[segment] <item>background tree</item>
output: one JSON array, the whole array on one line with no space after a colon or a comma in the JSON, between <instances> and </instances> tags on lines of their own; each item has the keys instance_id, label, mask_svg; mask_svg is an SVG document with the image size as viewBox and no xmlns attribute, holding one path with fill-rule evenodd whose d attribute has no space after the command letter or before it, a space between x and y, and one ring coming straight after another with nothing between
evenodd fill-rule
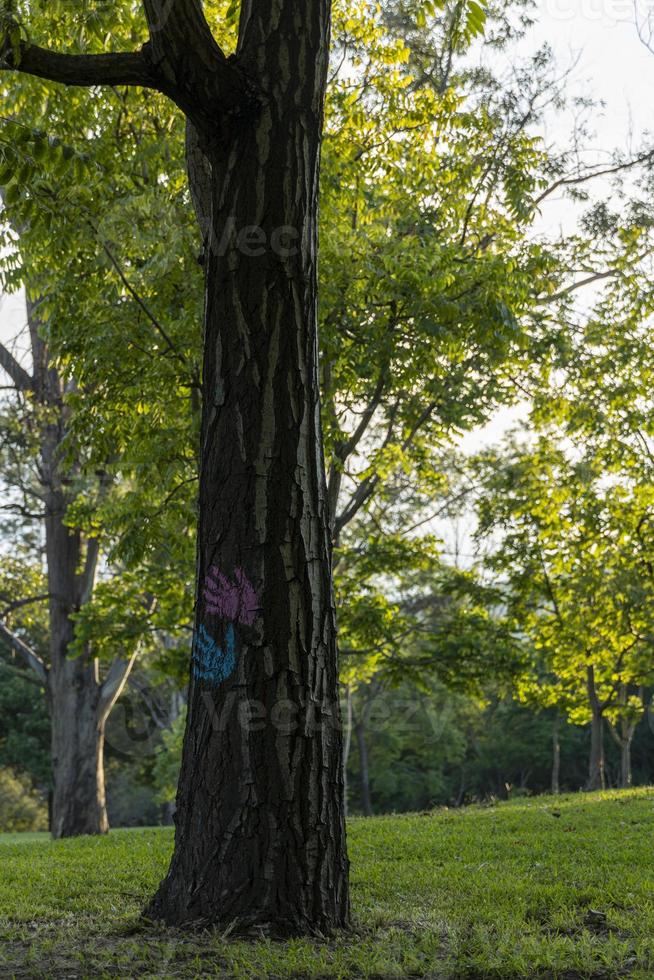
<instances>
[{"instance_id":1,"label":"background tree","mask_svg":"<svg viewBox=\"0 0 654 980\"><path fill-rule=\"evenodd\" d=\"M640 515L627 488L605 483L604 471L593 458L578 452L570 458L565 448L543 435L533 448L514 446L504 459L489 451L482 459L484 490L479 505L480 535L497 535L487 563L504 585L504 599L510 615L537 652L541 668L524 682L532 695L538 687L546 704L564 705L572 721L592 723L588 789L604 787L604 719L609 709L627 720L634 706L623 699L627 684L645 684L651 674L651 584L643 574L643 562L648 560L648 545L634 549Z\"/></svg>"},{"instance_id":2,"label":"background tree","mask_svg":"<svg viewBox=\"0 0 654 980\"><path fill-rule=\"evenodd\" d=\"M92 495L103 490L103 481L84 486L80 460L66 443L68 434L67 411L63 401L64 382L50 358L35 303L28 301L32 370L29 374L13 357L7 348L3 348L3 366L16 386L19 398L5 419L5 436L3 476L5 482L17 479L15 508L30 519L43 523L46 574L44 584L36 594L13 594L13 603L47 602L49 615L47 660L2 621L0 631L2 639L32 670L45 691L51 719L53 780L52 836L105 832L107 828L103 768L103 735L106 718L124 684L134 659L117 657L102 680L92 645L75 650L74 616L92 597L100 551L98 536L81 526L68 523L70 505L79 494ZM10 465L19 456L19 465Z\"/></svg>"}]
</instances>

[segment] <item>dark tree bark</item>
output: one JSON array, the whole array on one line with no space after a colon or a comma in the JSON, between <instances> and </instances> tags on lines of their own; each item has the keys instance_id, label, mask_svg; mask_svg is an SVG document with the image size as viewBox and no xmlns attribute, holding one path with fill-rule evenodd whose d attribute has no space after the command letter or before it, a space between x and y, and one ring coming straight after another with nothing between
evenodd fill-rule
<instances>
[{"instance_id":1,"label":"dark tree bark","mask_svg":"<svg viewBox=\"0 0 654 980\"><path fill-rule=\"evenodd\" d=\"M147 912L170 922L236 920L240 928L264 925L278 934L332 929L347 922L347 879L331 562L318 404L316 318L316 236L318 160L328 31L326 5L308 4L299 30L290 4L262 4L245 12L238 59L270 97L253 117L225 124L225 139L216 145L214 132L199 132L211 170L211 222L206 253L206 313L198 571L199 594L196 627L219 645L227 643L228 609L210 601L212 569L237 585L241 569L256 593L252 615L235 624L235 668L222 684L193 675L178 800L176 849L169 874ZM254 705L261 713L260 723L247 727L244 719ZM203 181L205 168L189 175L194 187ZM224 724L214 722L234 699Z\"/></svg>"},{"instance_id":2,"label":"dark tree bark","mask_svg":"<svg viewBox=\"0 0 654 980\"><path fill-rule=\"evenodd\" d=\"M603 720L604 707L597 696L595 681L594 667L590 665L587 669L587 688L589 701L591 709L591 743L590 748L588 777L586 789L590 791L604 789L606 785L605 770Z\"/></svg>"},{"instance_id":3,"label":"dark tree bark","mask_svg":"<svg viewBox=\"0 0 654 980\"><path fill-rule=\"evenodd\" d=\"M326 931L346 925L349 918L341 743L328 507L320 425L316 315L317 206L319 162L329 37L329 0L243 0L237 53L228 60L215 42L203 16L200 0L144 0L151 41L132 57L107 55L94 65L85 57L76 66L32 47L16 65L9 45L2 50L3 64L71 84L144 84L168 94L187 115L189 182L205 244L206 297L196 619L187 726L177 804L175 849L170 869L146 913L173 924L221 924L242 931L252 927L280 934Z\"/></svg>"}]
</instances>

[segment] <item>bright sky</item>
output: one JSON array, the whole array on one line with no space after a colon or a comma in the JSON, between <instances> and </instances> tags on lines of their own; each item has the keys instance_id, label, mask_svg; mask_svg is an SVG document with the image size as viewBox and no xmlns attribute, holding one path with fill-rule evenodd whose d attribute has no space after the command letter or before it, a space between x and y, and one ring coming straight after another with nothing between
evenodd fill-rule
<instances>
[{"instance_id":1,"label":"bright sky","mask_svg":"<svg viewBox=\"0 0 654 980\"><path fill-rule=\"evenodd\" d=\"M624 140L625 147L630 127L637 133L654 126L651 117L654 98L654 57L639 40L635 22L637 17L641 24L646 18L648 10L654 14L653 0L615 0L541 0L538 4L541 38L550 43L562 65L580 52L581 57L574 74L575 80L581 83L588 81L588 94L605 101L606 105L603 115L595 120L601 145L614 144Z\"/></svg>"},{"instance_id":2,"label":"bright sky","mask_svg":"<svg viewBox=\"0 0 654 980\"><path fill-rule=\"evenodd\" d=\"M596 135L590 146L598 152L598 161L606 162L606 154L615 149L634 152L642 148L648 133L654 134L654 56L640 40L635 21L646 24L648 9L654 21L654 0L609 0L537 0L537 23L518 50L527 54L546 42L552 47L560 72L573 66L569 81L570 88L576 95L587 96L605 105L592 113L589 122ZM471 452L496 441L526 413L523 408L503 410L487 425L465 436L462 445ZM570 203L553 197L548 203L543 218L545 225L554 228L571 217ZM549 124L544 134L546 141L564 145L572 126L572 116L563 121ZM599 180L595 186L601 191ZM654 135L649 142L654 146Z\"/></svg>"}]
</instances>

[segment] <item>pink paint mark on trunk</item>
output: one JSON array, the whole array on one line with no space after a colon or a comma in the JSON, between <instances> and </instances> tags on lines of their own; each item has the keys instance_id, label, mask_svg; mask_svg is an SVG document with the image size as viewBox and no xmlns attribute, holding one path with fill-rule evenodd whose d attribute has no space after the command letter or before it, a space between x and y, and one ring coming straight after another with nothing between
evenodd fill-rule
<instances>
[{"instance_id":1,"label":"pink paint mark on trunk","mask_svg":"<svg viewBox=\"0 0 654 980\"><path fill-rule=\"evenodd\" d=\"M256 615L260 608L257 594L242 568L236 568L234 572L235 581L231 581L221 572L217 566L212 566L205 579L203 591L207 613L231 621L250 626L255 622Z\"/></svg>"}]
</instances>

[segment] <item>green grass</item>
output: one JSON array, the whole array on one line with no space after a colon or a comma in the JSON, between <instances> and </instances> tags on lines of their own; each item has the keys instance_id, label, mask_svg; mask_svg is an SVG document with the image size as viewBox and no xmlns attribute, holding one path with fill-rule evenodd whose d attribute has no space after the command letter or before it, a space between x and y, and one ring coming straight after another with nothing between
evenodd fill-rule
<instances>
[{"instance_id":1,"label":"green grass","mask_svg":"<svg viewBox=\"0 0 654 980\"><path fill-rule=\"evenodd\" d=\"M163 829L121 831L104 838L51 842L42 835L0 835L0 977L84 978L89 977L299 977L586 978L654 978L654 788L623 792L523 799L500 805L349 821L354 930L329 940L236 942L213 932L193 936L141 924L138 913L166 869L172 845L171 831Z\"/></svg>"}]
</instances>

